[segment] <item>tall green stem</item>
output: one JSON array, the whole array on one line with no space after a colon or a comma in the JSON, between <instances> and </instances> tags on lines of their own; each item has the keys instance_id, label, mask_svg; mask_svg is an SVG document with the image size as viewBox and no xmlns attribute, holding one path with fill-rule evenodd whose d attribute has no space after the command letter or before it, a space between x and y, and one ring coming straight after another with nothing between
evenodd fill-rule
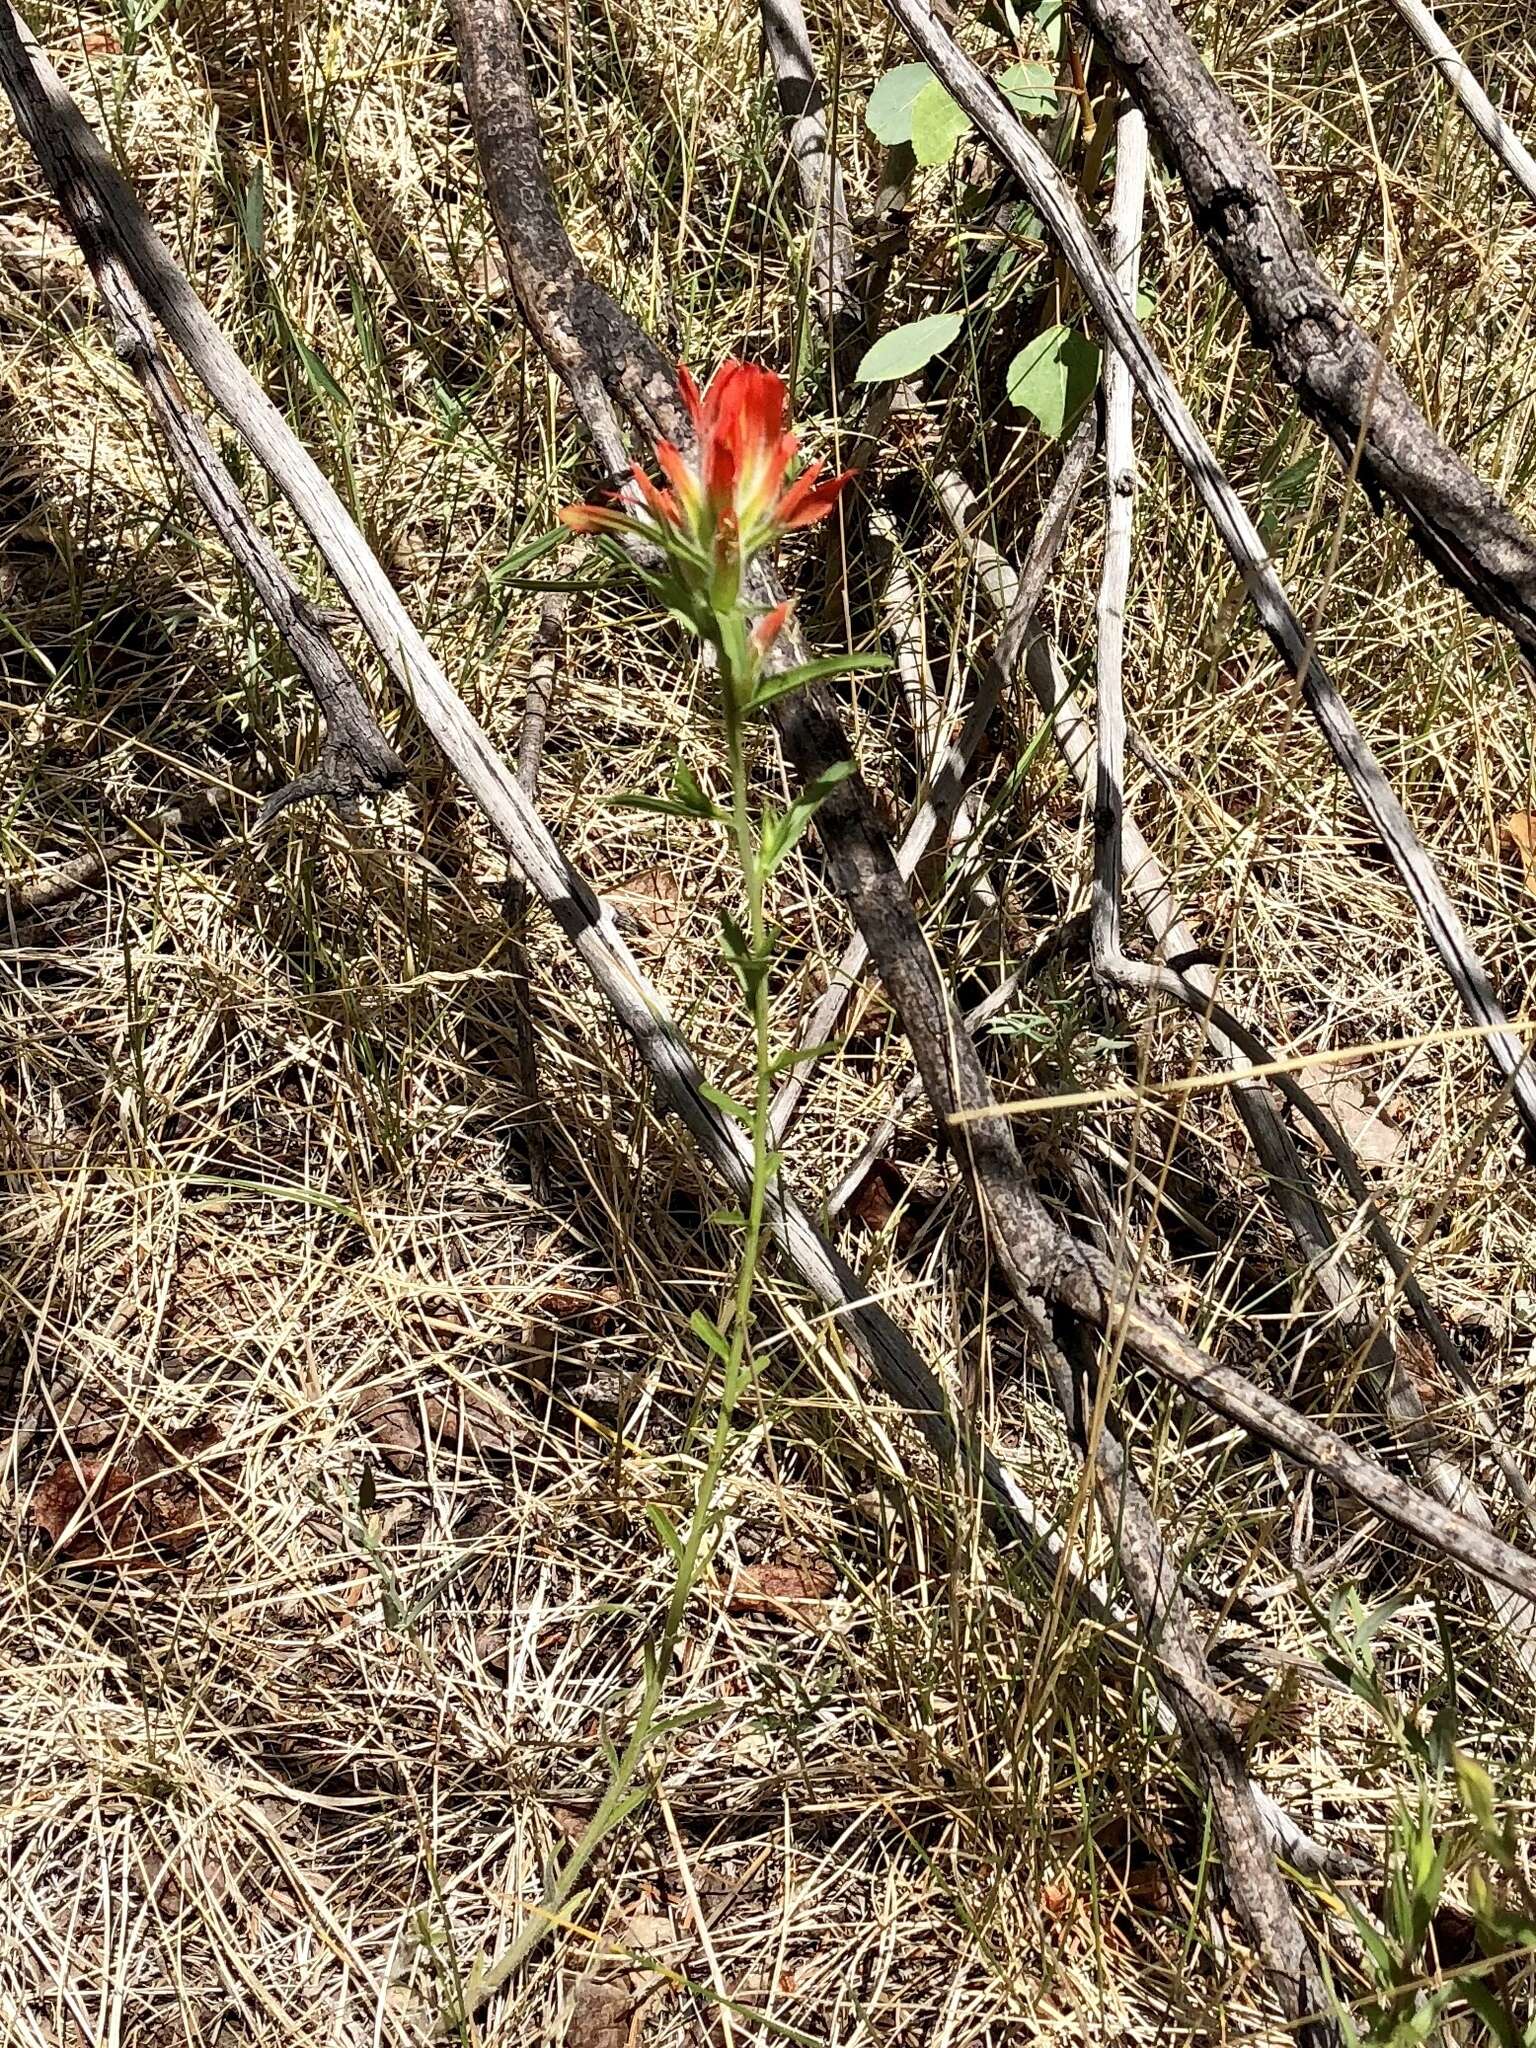
<instances>
[{"instance_id":1,"label":"tall green stem","mask_svg":"<svg viewBox=\"0 0 1536 2048\"><path fill-rule=\"evenodd\" d=\"M766 1208L774 1165L770 1143L772 1064L769 967L771 954L765 906L765 863L750 800L747 713L759 666L740 612L716 620L724 731L730 779L729 829L736 851L745 905L748 952L743 978L753 1024L754 1082L749 1130L752 1156L744 1238L722 1371L721 1397L686 1536L678 1549L675 1582L629 1738L615 1763L605 1794L560 1870L510 1946L488 1964L478 1966L457 1993L438 2033L448 2033L514 1972L568 1904L584 1869L605 1837L646 1794L634 1792L634 1781L657 1731L657 1714L714 1513L714 1498L728 1453L734 1414L750 1378L751 1311L764 1235Z\"/></svg>"}]
</instances>

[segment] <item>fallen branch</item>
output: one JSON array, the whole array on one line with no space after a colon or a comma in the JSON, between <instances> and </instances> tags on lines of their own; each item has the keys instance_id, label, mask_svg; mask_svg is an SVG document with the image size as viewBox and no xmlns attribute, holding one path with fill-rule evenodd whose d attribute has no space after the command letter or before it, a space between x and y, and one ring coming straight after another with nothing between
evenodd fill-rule
<instances>
[{"instance_id":1,"label":"fallen branch","mask_svg":"<svg viewBox=\"0 0 1536 2048\"><path fill-rule=\"evenodd\" d=\"M1515 131L1505 122L1424 0L1391 0L1396 10L1427 52L1464 111L1473 127L1505 170L1531 200L1536 203L1536 160Z\"/></svg>"},{"instance_id":2,"label":"fallen branch","mask_svg":"<svg viewBox=\"0 0 1536 2048\"><path fill-rule=\"evenodd\" d=\"M1365 333L1316 259L1305 230L1264 153L1226 92L1214 81L1169 0L1082 0L1083 9L1179 171L1195 222L1248 313L1254 334L1307 412L1322 426L1371 493L1394 503L1405 514L1420 550L1486 614L1511 629L1528 654L1536 657L1536 543L1496 493L1435 434L1374 341Z\"/></svg>"},{"instance_id":3,"label":"fallen branch","mask_svg":"<svg viewBox=\"0 0 1536 2048\"><path fill-rule=\"evenodd\" d=\"M982 665L976 693L958 738L942 752L930 775L929 784L894 855L900 878L909 880L964 794L966 774L1031 629L1033 614L1061 549L1094 452L1096 433L1091 421L1073 439L1039 521L1012 606L1003 623L995 650ZM855 934L801 1025L796 1044L803 1050L826 1046L836 1032L851 994L869 963L870 951L861 933ZM775 1094L771 1123L773 1142L781 1144L820 1065L819 1057L805 1059L790 1069Z\"/></svg>"},{"instance_id":4,"label":"fallen branch","mask_svg":"<svg viewBox=\"0 0 1536 2048\"><path fill-rule=\"evenodd\" d=\"M786 141L795 167L801 203L810 230L812 302L821 321L834 336L861 312L852 288L854 249L841 170L829 143L824 95L816 70L801 0L760 0L765 51L775 76Z\"/></svg>"},{"instance_id":5,"label":"fallen branch","mask_svg":"<svg viewBox=\"0 0 1536 2048\"><path fill-rule=\"evenodd\" d=\"M196 829L219 811L219 801L212 792L196 791L133 826L109 845L95 845L62 861L59 865L36 874L6 879L0 886L0 917L35 916L53 909L81 894L108 871L114 862L139 852L147 844L162 844L174 834Z\"/></svg>"},{"instance_id":6,"label":"fallen branch","mask_svg":"<svg viewBox=\"0 0 1536 2048\"><path fill-rule=\"evenodd\" d=\"M1124 629L1133 536L1135 481L1132 380L1124 357L1112 353L1105 371L1107 535L1098 613L1092 961L1101 982L1145 996L1168 995L1198 1019L1220 1056L1274 1066L1274 1051L1215 1002L1215 977L1206 969L1134 962L1124 951L1120 916L1126 824L1124 802L1126 723L1123 688ZM1383 1409L1434 1496L1486 1528L1494 1525L1472 1479L1436 1446L1421 1397L1392 1344L1342 1270L1338 1246L1320 1207L1310 1195L1293 1145L1276 1146L1272 1118L1254 1112L1267 1098L1261 1089L1238 1099L1262 1160L1289 1216L1303 1260L1313 1266L1345 1336L1359 1346ZM1318 1132L1439 1356L1463 1385L1471 1387L1469 1370L1378 1207L1347 1141L1295 1079L1281 1076L1284 1095ZM1146 119L1131 105L1118 121L1111 260L1125 304L1136 305L1147 161ZM1536 1672L1536 1605L1485 1579L1479 1583L1524 1668ZM1500 1444L1501 1463L1521 1499L1530 1497L1517 1466ZM1473 1390L1486 1433L1491 1421Z\"/></svg>"},{"instance_id":7,"label":"fallen branch","mask_svg":"<svg viewBox=\"0 0 1536 2048\"><path fill-rule=\"evenodd\" d=\"M1493 993L1488 975L1422 845L1280 583L1261 538L1164 367L1119 294L1114 278L1064 178L994 86L939 23L924 0L886 0L916 48L1019 179L1052 239L1081 285L1113 348L1122 353L1149 409L1157 419L1231 554L1261 621L1299 684L1304 699L1393 861L1473 1023L1484 1033L1490 1054L1506 1079L1529 1145L1536 1149L1536 1071Z\"/></svg>"}]
</instances>

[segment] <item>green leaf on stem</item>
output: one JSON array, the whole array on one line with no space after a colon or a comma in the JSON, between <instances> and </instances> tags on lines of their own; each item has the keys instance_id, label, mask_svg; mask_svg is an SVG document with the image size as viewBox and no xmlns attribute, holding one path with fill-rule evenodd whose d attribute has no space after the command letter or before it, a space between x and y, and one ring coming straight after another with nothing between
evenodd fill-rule
<instances>
[{"instance_id":1,"label":"green leaf on stem","mask_svg":"<svg viewBox=\"0 0 1536 2048\"><path fill-rule=\"evenodd\" d=\"M1009 401L1032 414L1050 439L1059 439L1091 399L1098 380L1101 356L1098 346L1078 331L1066 325L1055 325L1034 338L1011 360L1006 377Z\"/></svg>"},{"instance_id":2,"label":"green leaf on stem","mask_svg":"<svg viewBox=\"0 0 1536 2048\"><path fill-rule=\"evenodd\" d=\"M690 1327L695 1335L723 1362L730 1363L731 1358L730 1347L724 1335L710 1317L701 1310L695 1310L690 1318Z\"/></svg>"},{"instance_id":3,"label":"green leaf on stem","mask_svg":"<svg viewBox=\"0 0 1536 2048\"><path fill-rule=\"evenodd\" d=\"M958 105L940 82L936 78L919 92L910 107L910 139L918 164L928 167L938 166L948 161L960 139L972 128L970 117Z\"/></svg>"},{"instance_id":4,"label":"green leaf on stem","mask_svg":"<svg viewBox=\"0 0 1536 2048\"><path fill-rule=\"evenodd\" d=\"M645 1511L648 1521L676 1562L681 1564L684 1556L684 1546L678 1530L665 1508L658 1503L650 1503Z\"/></svg>"},{"instance_id":5,"label":"green leaf on stem","mask_svg":"<svg viewBox=\"0 0 1536 2048\"><path fill-rule=\"evenodd\" d=\"M680 758L674 768L670 794L664 798L634 791L609 799L615 806L715 823L728 822L726 813L707 796L690 766Z\"/></svg>"},{"instance_id":6,"label":"green leaf on stem","mask_svg":"<svg viewBox=\"0 0 1536 2048\"><path fill-rule=\"evenodd\" d=\"M816 778L792 803L782 817L775 818L772 836L765 830L761 840L764 874L772 875L792 851L806 831L820 806L833 789L855 772L855 762L847 760L834 764Z\"/></svg>"},{"instance_id":7,"label":"green leaf on stem","mask_svg":"<svg viewBox=\"0 0 1536 2048\"><path fill-rule=\"evenodd\" d=\"M819 658L761 680L745 707L748 713L759 711L780 698L815 681L847 673L879 671L891 667L890 657L870 653Z\"/></svg>"},{"instance_id":8,"label":"green leaf on stem","mask_svg":"<svg viewBox=\"0 0 1536 2048\"><path fill-rule=\"evenodd\" d=\"M714 1084L706 1080L699 1083L699 1092L705 1100L739 1123L748 1128L752 1127L755 1117L753 1109Z\"/></svg>"},{"instance_id":9,"label":"green leaf on stem","mask_svg":"<svg viewBox=\"0 0 1536 2048\"><path fill-rule=\"evenodd\" d=\"M1058 107L1054 72L1050 66L1039 62L1013 64L998 77L997 83L1019 116L1024 119L1053 115Z\"/></svg>"},{"instance_id":10,"label":"green leaf on stem","mask_svg":"<svg viewBox=\"0 0 1536 2048\"><path fill-rule=\"evenodd\" d=\"M816 1060L841 1050L842 1041L834 1040L806 1047L796 1046L787 1047L771 1059L769 1073L775 1076L801 1064Z\"/></svg>"}]
</instances>

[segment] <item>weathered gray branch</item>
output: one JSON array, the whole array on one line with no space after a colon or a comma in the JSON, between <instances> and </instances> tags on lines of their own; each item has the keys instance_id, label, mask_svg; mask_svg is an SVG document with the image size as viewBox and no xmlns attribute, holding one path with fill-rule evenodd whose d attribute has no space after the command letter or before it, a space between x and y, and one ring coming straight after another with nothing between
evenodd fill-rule
<instances>
[{"instance_id":1,"label":"weathered gray branch","mask_svg":"<svg viewBox=\"0 0 1536 2048\"><path fill-rule=\"evenodd\" d=\"M1433 866L1275 572L1262 539L1163 365L1123 300L1067 182L994 85L940 24L926 0L886 0L912 43L1019 179L1090 303L1112 346L1123 355L1150 411L1156 417L1243 577L1250 598L1391 858L1474 1024L1484 1032L1489 1052L1506 1079L1529 1144L1536 1148L1536 1071L1496 998L1489 978Z\"/></svg>"},{"instance_id":2,"label":"weathered gray branch","mask_svg":"<svg viewBox=\"0 0 1536 2048\"><path fill-rule=\"evenodd\" d=\"M1376 344L1363 330L1320 263L1270 163L1231 99L1213 79L1169 0L1080 0L1086 14L1179 171L1197 225L1243 304L1255 335L1307 412L1324 428L1370 491L1401 509L1422 552L1486 614L1510 628L1530 655L1536 655L1536 543L1496 493L1435 434Z\"/></svg>"},{"instance_id":3,"label":"weathered gray branch","mask_svg":"<svg viewBox=\"0 0 1536 2048\"><path fill-rule=\"evenodd\" d=\"M760 0L765 49L775 77L786 142L794 164L802 209L810 228L812 301L822 322L834 335L860 311L852 286L854 251L841 170L829 139L824 93L817 73L806 20L800 0Z\"/></svg>"},{"instance_id":4,"label":"weathered gray branch","mask_svg":"<svg viewBox=\"0 0 1536 2048\"><path fill-rule=\"evenodd\" d=\"M1528 198L1536 203L1536 160L1518 134L1505 122L1424 0L1391 0L1396 10L1427 52L1467 115L1468 120L1499 162Z\"/></svg>"}]
</instances>

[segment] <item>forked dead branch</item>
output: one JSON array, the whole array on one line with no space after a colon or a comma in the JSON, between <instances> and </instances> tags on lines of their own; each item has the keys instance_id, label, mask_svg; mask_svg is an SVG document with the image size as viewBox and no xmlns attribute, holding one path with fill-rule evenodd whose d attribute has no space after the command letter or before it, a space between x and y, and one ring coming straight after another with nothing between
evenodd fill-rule
<instances>
[{"instance_id":1,"label":"forked dead branch","mask_svg":"<svg viewBox=\"0 0 1536 2048\"><path fill-rule=\"evenodd\" d=\"M1528 1142L1536 1147L1536 1069L1502 1009L1486 969L1430 859L1278 577L1261 536L1160 358L1121 298L1109 266L1062 174L995 85L957 43L924 0L885 0L921 56L1018 178L1100 322L1110 345L1121 354L1240 572L1250 600L1389 855L1472 1021L1505 1080ZM1473 478L1467 486L1438 499L1426 483L1421 505L1424 520L1454 504L1466 515L1466 541L1481 535L1489 568L1505 572L1484 588L1498 595L1511 624L1518 609L1523 535L1494 546L1492 537L1514 522ZM1435 531L1444 536L1450 529L1443 518Z\"/></svg>"}]
</instances>

